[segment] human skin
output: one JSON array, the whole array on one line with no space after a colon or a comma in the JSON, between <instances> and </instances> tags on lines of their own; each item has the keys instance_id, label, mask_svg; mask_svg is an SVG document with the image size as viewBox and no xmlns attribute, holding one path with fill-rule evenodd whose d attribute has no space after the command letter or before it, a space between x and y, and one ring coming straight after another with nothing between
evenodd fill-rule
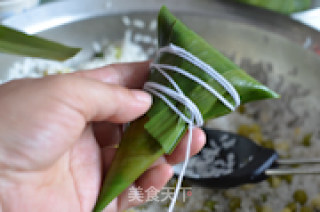
<instances>
[{"instance_id":1,"label":"human skin","mask_svg":"<svg viewBox=\"0 0 320 212\"><path fill-rule=\"evenodd\" d=\"M40 211L53 212L59 211L68 212L92 211L100 189L103 177L108 170L122 134L122 124L129 122L144 114L149 108L152 102L151 96L140 89L148 76L149 62L112 65L94 70L83 71L71 74L50 76L39 79L26 79L13 81L0 86L0 212ZM187 141L184 137L173 153L162 157L145 172L132 186L148 189L152 186L159 191L172 176L173 172L171 165L181 162L185 156ZM128 201L128 189L109 204L105 210L110 212L121 211L125 209L143 203L136 201ZM193 132L193 139L191 149L191 155L195 154L203 147L205 140L205 136L201 129L195 128Z\"/></svg>"}]
</instances>

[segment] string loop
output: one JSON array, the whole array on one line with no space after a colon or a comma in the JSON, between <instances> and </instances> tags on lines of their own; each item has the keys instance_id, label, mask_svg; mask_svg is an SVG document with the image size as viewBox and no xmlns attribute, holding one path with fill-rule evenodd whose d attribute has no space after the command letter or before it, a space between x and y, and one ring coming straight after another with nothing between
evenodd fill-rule
<instances>
[{"instance_id":1,"label":"string loop","mask_svg":"<svg viewBox=\"0 0 320 212\"><path fill-rule=\"evenodd\" d=\"M153 71L157 71L171 84L174 90L156 82L146 82L144 86L144 90L148 91L162 100L182 119L188 124L188 141L185 159L176 187L175 192L168 211L172 212L178 195L189 158L192 139L192 131L194 126L201 127L204 123L202 115L196 104L192 102L192 100L185 95L179 86L167 72L168 71L176 72L200 85L216 97L228 108L233 111L240 105L240 97L238 93L229 81L228 81L219 73L213 68L194 55L182 48L171 43L169 45L159 49L156 56L156 60L160 59L161 55L164 53L169 53L177 56L187 61L202 70L220 84L234 100L234 105L231 103L217 91L205 82L196 76L178 67L166 64L151 63L150 67ZM189 113L189 116L185 115L179 108L166 97L167 96L178 102L186 108Z\"/></svg>"}]
</instances>

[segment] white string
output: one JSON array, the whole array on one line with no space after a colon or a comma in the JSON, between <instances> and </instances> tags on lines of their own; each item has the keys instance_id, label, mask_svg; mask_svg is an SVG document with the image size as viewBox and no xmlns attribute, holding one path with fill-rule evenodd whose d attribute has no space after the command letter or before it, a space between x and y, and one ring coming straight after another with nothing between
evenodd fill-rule
<instances>
[{"instance_id":1,"label":"white string","mask_svg":"<svg viewBox=\"0 0 320 212\"><path fill-rule=\"evenodd\" d=\"M240 105L240 96L233 86L220 74L213 68L186 50L171 43L167 46L160 48L157 53L156 57L157 61L163 53L169 53L180 57L202 70L210 76L223 87L234 100L234 105L213 88L201 79L182 69L172 65L152 63L149 68L157 71L172 85L174 89L169 88L156 82L145 82L144 89L162 100L182 119L188 124L188 135L187 148L185 156L185 160L177 182L177 183L173 198L167 211L172 212L174 208L181 186L181 185L189 159L192 137L192 131L195 126L200 127L203 125L204 121L201 113L197 106L185 95L178 85L166 71L172 71L180 74L202 86L216 97L228 108L233 111ZM169 100L166 96L170 97L186 107L189 112L189 117L184 114L180 109Z\"/></svg>"}]
</instances>

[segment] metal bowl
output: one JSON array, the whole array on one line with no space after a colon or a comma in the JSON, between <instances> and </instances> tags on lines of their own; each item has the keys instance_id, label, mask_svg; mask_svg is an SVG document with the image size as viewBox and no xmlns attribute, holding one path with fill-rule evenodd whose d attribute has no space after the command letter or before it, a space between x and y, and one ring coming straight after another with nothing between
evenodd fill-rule
<instances>
[{"instance_id":1,"label":"metal bowl","mask_svg":"<svg viewBox=\"0 0 320 212\"><path fill-rule=\"evenodd\" d=\"M82 47L84 50L75 58L71 62L75 63L80 60L87 60L92 54L92 42L107 38L112 41L119 41L127 27L123 24L122 17L125 15L133 19L143 20L147 25L156 19L156 13L163 4L167 5L177 16L191 28L202 36L210 43L236 62L262 82L267 84L282 95L283 99L249 105L250 118L256 119L270 139L282 139L293 138L288 144L298 149L292 151L294 157L309 156L320 156L320 147L317 143L320 139L320 111L319 104L320 94L319 73L320 57L313 51L320 47L320 33L292 20L285 16L255 8L241 5L226 1L200 0L136 0L132 1L122 0L113 1L99 0L84 1L77 0L47 4L18 16L5 20L4 24L14 27L32 34L35 34L70 45ZM315 185L311 190L306 183L311 182L320 186L320 180L310 176L294 178L293 186L308 187L309 196L320 192ZM15 62L22 60L22 57L0 54L0 63L2 67L0 78L6 78L8 68ZM299 141L306 132L312 133L313 146L312 150L300 146ZM198 189L193 191L194 195L198 192L207 198L223 197L221 191L215 191ZM198 204L192 204L190 200L180 211L191 211L195 209L199 209L202 199L200 199ZM278 194L280 190L275 189L270 201L278 207L282 207ZM155 37L155 33L147 28L133 28L135 33L148 34ZM244 193L249 197L253 192L258 194L265 184L261 184L250 193ZM225 120L231 127L233 118L228 116ZM221 211L227 211L229 207L221 206ZM218 126L214 123L209 122L209 126ZM290 112L287 116L282 118L282 114ZM300 133L294 134L299 127ZM217 119L217 123L222 121Z\"/></svg>"},{"instance_id":2,"label":"metal bowl","mask_svg":"<svg viewBox=\"0 0 320 212\"><path fill-rule=\"evenodd\" d=\"M274 63L286 63L287 59L282 56L290 58L294 57L301 58L299 54L308 54L307 58L316 57L301 47L307 42L309 48L320 46L320 33L292 20L285 16L266 11L229 2L206 0L197 1L193 0L166 0L161 2L153 0L137 0L128 2L124 0L111 1L99 0L88 1L84 0L50 3L4 21L2 23L32 34L36 34L71 45L83 47L84 51L77 58L81 59L88 57L88 53L91 49L92 42L106 37L110 40L120 40L126 28L121 19L124 14L147 22L156 18L156 13L162 5L166 5L188 25L219 49L228 55L235 54L239 57L259 58L266 59L271 56L278 61L270 61ZM2 78L6 76L5 70L14 62L22 58L0 54L0 61L3 70L0 74ZM151 33L146 29L139 29L141 33ZM293 63L301 60L294 60L289 63L294 67Z\"/></svg>"}]
</instances>

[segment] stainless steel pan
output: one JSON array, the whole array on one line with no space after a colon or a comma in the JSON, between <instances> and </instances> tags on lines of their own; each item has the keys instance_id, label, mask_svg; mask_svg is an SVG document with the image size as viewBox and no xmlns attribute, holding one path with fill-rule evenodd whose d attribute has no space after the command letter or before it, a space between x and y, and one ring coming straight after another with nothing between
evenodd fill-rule
<instances>
[{"instance_id":1,"label":"stainless steel pan","mask_svg":"<svg viewBox=\"0 0 320 212\"><path fill-rule=\"evenodd\" d=\"M224 1L202 0L119 0L115 1L97 0L86 1L82 0L59 2L45 5L4 21L4 24L20 29L32 34L36 34L71 45L79 46L84 49L73 61L88 59L92 53L92 42L101 40L106 37L112 41L117 41L122 38L126 27L122 21L122 16L126 15L132 19L143 20L148 24L156 18L156 13L161 5L165 4L189 26L212 44L261 81L267 84L280 93L284 98L267 103L258 103L251 106L251 111L256 112L253 116L259 114L263 111L269 116L268 124L263 125L263 121L258 118L257 122L261 124L266 134L275 139L282 139L291 138L294 130L299 127L301 132L312 132L314 142L320 141L319 127L320 123L320 83L320 56L314 52L320 47L320 33L285 16L255 8ZM320 148L318 144L311 149L300 148L297 134L297 140L293 137L290 146L297 147L298 151L294 151L296 157L302 157L309 154L314 157L320 156ZM0 54L0 61L1 67L0 78L5 78L9 67L15 62L20 61L21 57ZM320 185L319 178L296 178L299 183L303 186L310 182ZM146 28L142 29L134 29L136 33L149 34L155 38L155 32ZM210 195L222 198L222 194L216 191L200 190L206 196ZM292 113L292 117L281 117L289 109ZM232 118L227 117L226 120L232 131ZM190 203L187 207L189 212L196 207ZM309 194L313 195L319 191L310 189ZM273 203L278 201L275 189ZM254 192L258 192L263 189L258 187ZM214 122L207 125L213 126ZM182 211L186 211L185 207Z\"/></svg>"}]
</instances>

